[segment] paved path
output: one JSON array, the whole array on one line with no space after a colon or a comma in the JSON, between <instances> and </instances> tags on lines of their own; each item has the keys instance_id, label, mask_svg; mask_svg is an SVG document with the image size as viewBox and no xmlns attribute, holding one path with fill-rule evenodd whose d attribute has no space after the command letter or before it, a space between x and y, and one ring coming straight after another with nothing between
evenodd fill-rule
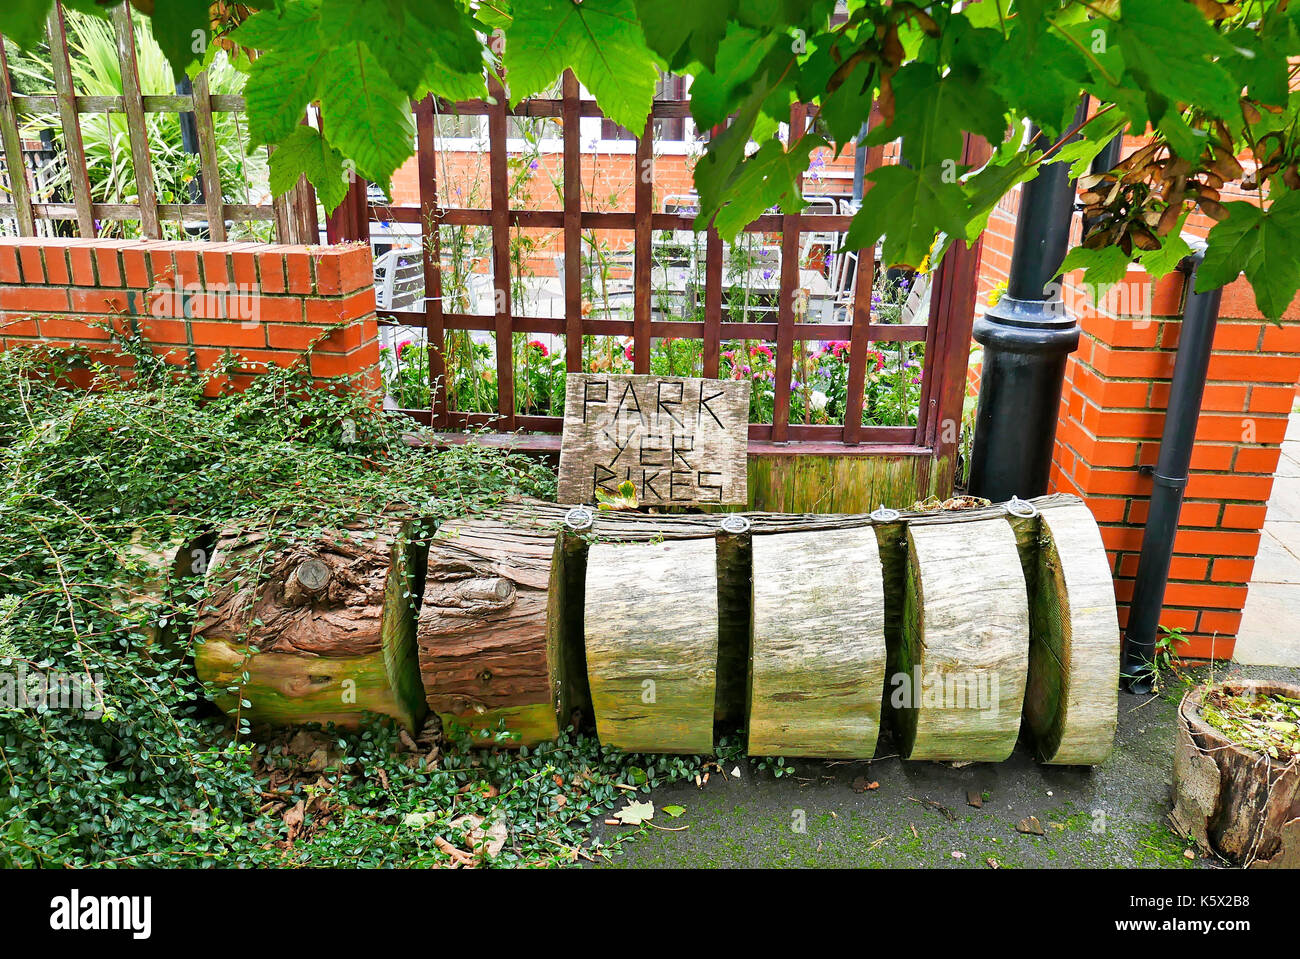
<instances>
[{"instance_id":1,"label":"paved path","mask_svg":"<svg viewBox=\"0 0 1300 959\"><path fill-rule=\"evenodd\" d=\"M1255 565L1233 658L1238 663L1300 667L1300 411L1291 416L1269 504L1259 553Z\"/></svg>"},{"instance_id":2,"label":"paved path","mask_svg":"<svg viewBox=\"0 0 1300 959\"><path fill-rule=\"evenodd\" d=\"M886 732L871 763L796 761L794 774L777 779L744 760L728 764L727 773L739 767L740 777L713 775L701 788L685 781L655 790L650 797L657 810L653 827L596 826L604 842L620 842L624 853L609 862L614 867L945 867L989 870L991 859L1001 868L1057 866L1124 867L1208 867L1217 861L1183 853L1189 847L1167 825L1177 706L1187 683L1232 675L1300 681L1300 670L1235 665L1189 669L1182 679L1169 673L1159 696L1120 695L1116 750L1097 769L1040 766L1023 742L1007 762L961 765L933 762L902 762ZM1029 815L1038 818L1046 835L1021 834L1016 825ZM666 805L682 806L685 811L676 819L658 813ZM977 809L967 803L970 793L983 804Z\"/></svg>"}]
</instances>

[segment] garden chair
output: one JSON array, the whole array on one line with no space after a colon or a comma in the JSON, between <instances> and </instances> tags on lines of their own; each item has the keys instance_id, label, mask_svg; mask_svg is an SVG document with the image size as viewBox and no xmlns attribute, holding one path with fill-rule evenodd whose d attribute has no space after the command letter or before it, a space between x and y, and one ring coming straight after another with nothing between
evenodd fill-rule
<instances>
[{"instance_id":1,"label":"garden chair","mask_svg":"<svg viewBox=\"0 0 1300 959\"><path fill-rule=\"evenodd\" d=\"M424 296L423 260L419 250L407 249L392 249L379 257L374 264L374 278L376 290L376 305L378 309L391 310L406 310L422 307Z\"/></svg>"}]
</instances>

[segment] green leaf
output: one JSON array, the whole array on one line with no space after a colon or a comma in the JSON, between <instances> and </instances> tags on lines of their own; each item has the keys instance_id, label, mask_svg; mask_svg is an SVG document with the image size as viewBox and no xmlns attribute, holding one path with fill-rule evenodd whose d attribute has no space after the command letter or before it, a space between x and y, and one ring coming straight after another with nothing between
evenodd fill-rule
<instances>
[{"instance_id":1,"label":"green leaf","mask_svg":"<svg viewBox=\"0 0 1300 959\"><path fill-rule=\"evenodd\" d=\"M414 134L409 99L394 83L365 44L355 43L348 47L330 51L325 61L321 92L324 135L343 155L354 161L358 173L378 185L387 193L393 172L414 152Z\"/></svg>"},{"instance_id":2,"label":"green leaf","mask_svg":"<svg viewBox=\"0 0 1300 959\"><path fill-rule=\"evenodd\" d=\"M1066 256L1057 276L1082 267L1085 271L1083 284L1090 289L1096 301L1104 295L1106 289L1124 279L1127 272L1130 261L1120 248L1112 245L1096 249L1089 249L1081 246L1071 249Z\"/></svg>"},{"instance_id":3,"label":"green leaf","mask_svg":"<svg viewBox=\"0 0 1300 959\"><path fill-rule=\"evenodd\" d=\"M1255 293L1257 307L1269 320L1278 321L1300 289L1300 193L1287 192L1274 200L1268 211L1262 212L1250 204L1241 201L1225 204L1230 216L1215 226L1208 235L1206 256L1198 272L1196 290L1200 292L1230 283L1241 271L1245 273Z\"/></svg>"},{"instance_id":4,"label":"green leaf","mask_svg":"<svg viewBox=\"0 0 1300 959\"><path fill-rule=\"evenodd\" d=\"M697 230L707 227L714 213L725 201L728 187L734 178L734 172L743 160L753 127L767 91L761 87L752 92L739 110L733 123L710 140L705 154L696 165L694 179L700 199L700 208L695 221Z\"/></svg>"},{"instance_id":5,"label":"green leaf","mask_svg":"<svg viewBox=\"0 0 1300 959\"><path fill-rule=\"evenodd\" d=\"M315 32L304 35L307 42L266 53L254 61L244 91L247 106L250 138L253 144L277 143L286 139L303 119L306 106L317 98L322 78L327 71L326 52L314 44Z\"/></svg>"},{"instance_id":6,"label":"green leaf","mask_svg":"<svg viewBox=\"0 0 1300 959\"><path fill-rule=\"evenodd\" d=\"M663 807L661 811L673 818L678 818L686 811L684 807L677 805L668 805Z\"/></svg>"},{"instance_id":7,"label":"green leaf","mask_svg":"<svg viewBox=\"0 0 1300 959\"><path fill-rule=\"evenodd\" d=\"M758 151L741 165L728 191L729 200L716 213L715 227L723 237L733 237L768 208L779 205L784 213L795 213L807 205L796 183L796 177L808 167L810 151L827 143L821 137L809 134L800 138L788 153L777 139L767 140Z\"/></svg>"},{"instance_id":8,"label":"green leaf","mask_svg":"<svg viewBox=\"0 0 1300 959\"><path fill-rule=\"evenodd\" d=\"M315 34L319 21L319 4L293 0L280 8L262 11L253 15L232 32L231 38L241 45L260 50L275 50L299 44L307 31Z\"/></svg>"},{"instance_id":9,"label":"green leaf","mask_svg":"<svg viewBox=\"0 0 1300 959\"><path fill-rule=\"evenodd\" d=\"M411 17L424 27L432 50L442 64L450 71L472 74L482 71L484 64L483 47L475 33L474 21L456 0L398 0L404 3Z\"/></svg>"},{"instance_id":10,"label":"green leaf","mask_svg":"<svg viewBox=\"0 0 1300 959\"><path fill-rule=\"evenodd\" d=\"M1050 136L1056 137L1070 125L1079 101L1079 94L1088 76L1087 64L1079 50L1047 25L1041 0L1031 3L1016 2L1015 7L1016 16L1007 21L1009 38L989 61L998 90L1016 112L1030 118ZM979 10L981 5L975 5L967 13Z\"/></svg>"},{"instance_id":11,"label":"green leaf","mask_svg":"<svg viewBox=\"0 0 1300 959\"><path fill-rule=\"evenodd\" d=\"M1077 179L1089 172L1093 161L1105 147L1127 124L1127 119L1121 111L1111 110L1105 114L1095 116L1082 127L1078 138L1062 146L1047 162L1051 163L1070 162L1070 179Z\"/></svg>"},{"instance_id":12,"label":"green leaf","mask_svg":"<svg viewBox=\"0 0 1300 959\"><path fill-rule=\"evenodd\" d=\"M294 187L300 176L305 174L314 187L321 202L327 212L332 212L345 198L349 184L342 156L322 138L319 132L310 126L301 125L273 151L270 160L270 187L276 196L282 195Z\"/></svg>"},{"instance_id":13,"label":"green leaf","mask_svg":"<svg viewBox=\"0 0 1300 959\"><path fill-rule=\"evenodd\" d=\"M965 240L973 243L985 229L991 213L1007 192L1017 185L1032 180L1039 174L1042 151L1020 152L1017 140L1008 140L1001 145L984 167L963 181L971 216L965 231Z\"/></svg>"},{"instance_id":14,"label":"green leaf","mask_svg":"<svg viewBox=\"0 0 1300 959\"><path fill-rule=\"evenodd\" d=\"M156 3L152 20L152 33L172 68L174 76L179 80L185 75L186 67L204 54L210 44L212 29L209 0L170 0L170 2Z\"/></svg>"},{"instance_id":15,"label":"green leaf","mask_svg":"<svg viewBox=\"0 0 1300 959\"><path fill-rule=\"evenodd\" d=\"M718 46L726 32L728 21L736 9L738 0L636 0L636 8L648 46L666 61L670 69L679 70L692 59L710 70L714 69Z\"/></svg>"},{"instance_id":16,"label":"green leaf","mask_svg":"<svg viewBox=\"0 0 1300 959\"><path fill-rule=\"evenodd\" d=\"M569 0L519 0L513 6L514 19L507 33L505 54L512 104L548 88L566 68L572 68L578 79L592 92L606 117L629 130L640 133L648 117L659 76L636 16L633 0L588 0L578 5Z\"/></svg>"},{"instance_id":17,"label":"green leaf","mask_svg":"<svg viewBox=\"0 0 1300 959\"><path fill-rule=\"evenodd\" d=\"M768 75L773 75L769 56L777 54L781 36L771 33L763 33L733 24L718 49L714 68L697 74L692 83L690 95L692 115L699 129L709 129L724 122L742 102L746 102L755 89L761 86L766 96ZM793 59L790 53L785 60Z\"/></svg>"},{"instance_id":18,"label":"green leaf","mask_svg":"<svg viewBox=\"0 0 1300 959\"><path fill-rule=\"evenodd\" d=\"M1217 59L1232 53L1232 48L1196 8L1183 0L1124 0L1115 32L1127 67L1145 83L1168 100L1167 109L1177 109L1178 103L1190 103L1221 117L1236 115L1240 87Z\"/></svg>"},{"instance_id":19,"label":"green leaf","mask_svg":"<svg viewBox=\"0 0 1300 959\"><path fill-rule=\"evenodd\" d=\"M892 82L896 103L894 123L874 129L868 138L869 144L882 144L901 136L904 140L904 151L910 162L921 166L958 161L962 155L963 131L979 133L991 142L1001 142L1007 125L1005 103L989 86L967 71L952 70L942 77L931 63L913 62L899 70Z\"/></svg>"},{"instance_id":20,"label":"green leaf","mask_svg":"<svg viewBox=\"0 0 1300 959\"><path fill-rule=\"evenodd\" d=\"M1154 279L1159 280L1176 269L1181 261L1193 252L1192 248L1181 235L1181 227L1188 214L1184 212L1177 225L1165 238L1160 249L1138 253L1138 260L1143 269Z\"/></svg>"},{"instance_id":21,"label":"green leaf","mask_svg":"<svg viewBox=\"0 0 1300 959\"><path fill-rule=\"evenodd\" d=\"M5 0L0 5L0 33L13 40L25 49L35 48L45 37L45 22L51 7L51 0Z\"/></svg>"},{"instance_id":22,"label":"green leaf","mask_svg":"<svg viewBox=\"0 0 1300 959\"><path fill-rule=\"evenodd\" d=\"M930 251L936 232L941 231L951 236L964 236L969 213L964 190L960 183L946 178L941 165L917 169L900 166L887 166L867 175L874 185L865 193L861 209L854 217L845 241L845 249L872 249L881 236L885 236L884 257L885 265L918 268Z\"/></svg>"},{"instance_id":23,"label":"green leaf","mask_svg":"<svg viewBox=\"0 0 1300 959\"><path fill-rule=\"evenodd\" d=\"M1247 264L1257 247L1259 226L1263 213L1256 205L1241 201L1223 204L1230 216L1215 225L1207 236L1207 245L1204 259L1197 271L1196 292L1205 292L1232 282L1246 270Z\"/></svg>"}]
</instances>

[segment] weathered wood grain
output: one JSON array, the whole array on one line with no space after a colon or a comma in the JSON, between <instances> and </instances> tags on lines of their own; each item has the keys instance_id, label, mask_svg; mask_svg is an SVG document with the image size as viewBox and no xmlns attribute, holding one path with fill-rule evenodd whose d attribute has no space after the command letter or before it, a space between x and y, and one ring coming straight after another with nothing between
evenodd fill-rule
<instances>
[{"instance_id":1,"label":"weathered wood grain","mask_svg":"<svg viewBox=\"0 0 1300 959\"><path fill-rule=\"evenodd\" d=\"M208 685L219 708L256 724L335 723L341 727L358 728L367 712L390 716L409 729L416 729L425 711L415 652L415 550L408 525L394 521L380 528L338 530L301 543L267 548L263 536L229 531L221 536L208 568L208 595L196 623L195 664L199 679Z\"/></svg>"},{"instance_id":2,"label":"weathered wood grain","mask_svg":"<svg viewBox=\"0 0 1300 959\"><path fill-rule=\"evenodd\" d=\"M718 612L715 542L711 539L633 543L598 543L590 548L587 559L584 613L585 647L589 683L600 743L632 752L712 753L718 644Z\"/></svg>"},{"instance_id":3,"label":"weathered wood grain","mask_svg":"<svg viewBox=\"0 0 1300 959\"><path fill-rule=\"evenodd\" d=\"M811 756L834 758L869 758L874 754L879 727L885 669L884 594L878 543L873 529L859 528L755 536L753 540L753 595L751 672L748 731L749 755Z\"/></svg>"},{"instance_id":4,"label":"weathered wood grain","mask_svg":"<svg viewBox=\"0 0 1300 959\"><path fill-rule=\"evenodd\" d=\"M567 384L557 500L562 503L595 503L598 489L614 495L620 482L631 481L641 505L742 505L746 504L749 382L693 378L569 373Z\"/></svg>"},{"instance_id":5,"label":"weathered wood grain","mask_svg":"<svg viewBox=\"0 0 1300 959\"><path fill-rule=\"evenodd\" d=\"M907 556L900 643L889 683L890 703L894 709L902 756L910 759L1002 761L1012 753L1019 730L1028 663L1029 629L1028 597L1014 533L1004 518L995 517L973 522L909 523L906 536Z\"/></svg>"},{"instance_id":6,"label":"weathered wood grain","mask_svg":"<svg viewBox=\"0 0 1300 959\"><path fill-rule=\"evenodd\" d=\"M502 745L530 745L556 737L571 721L562 703L564 680L560 651L563 609L566 599L555 556L561 547L556 533L501 522L488 517L452 521L440 527L431 545L416 638L427 705L442 718L445 728L455 722L480 736L497 732L500 725L514 737Z\"/></svg>"},{"instance_id":7,"label":"weathered wood grain","mask_svg":"<svg viewBox=\"0 0 1300 959\"><path fill-rule=\"evenodd\" d=\"M1032 569L1026 569L1030 593L1031 633L1025 715L1041 761L1051 764L1095 765L1103 762L1112 750L1117 722L1120 634L1110 567L1095 519L1085 505L1080 503L1042 513L1039 534L1028 548L1021 546L1022 559L1030 557Z\"/></svg>"}]
</instances>

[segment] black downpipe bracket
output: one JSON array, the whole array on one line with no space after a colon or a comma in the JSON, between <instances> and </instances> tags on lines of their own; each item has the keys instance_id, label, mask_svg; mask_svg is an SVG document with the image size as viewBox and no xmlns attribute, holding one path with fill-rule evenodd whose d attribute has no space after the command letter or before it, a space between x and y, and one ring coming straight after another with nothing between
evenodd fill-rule
<instances>
[{"instance_id":1,"label":"black downpipe bracket","mask_svg":"<svg viewBox=\"0 0 1300 959\"><path fill-rule=\"evenodd\" d=\"M985 348L971 455L969 492L999 502L1016 495L1027 498L1047 493L1066 359L1079 345L1079 326L1065 311L1060 283L1055 280L1068 248L1076 185L1069 177L1068 163L1044 164L1038 176L1023 186L1007 292L973 324L973 338ZM1081 124L1087 101L1085 96L1075 123Z\"/></svg>"},{"instance_id":2,"label":"black downpipe bracket","mask_svg":"<svg viewBox=\"0 0 1300 959\"><path fill-rule=\"evenodd\" d=\"M1124 642L1121 672L1125 688L1136 693L1152 692L1156 636L1161 615L1182 502L1187 481L1221 301L1221 288L1202 293L1195 292L1195 280L1205 253L1202 248L1181 264L1188 269L1185 302L1167 409L1153 481L1153 486Z\"/></svg>"}]
</instances>

